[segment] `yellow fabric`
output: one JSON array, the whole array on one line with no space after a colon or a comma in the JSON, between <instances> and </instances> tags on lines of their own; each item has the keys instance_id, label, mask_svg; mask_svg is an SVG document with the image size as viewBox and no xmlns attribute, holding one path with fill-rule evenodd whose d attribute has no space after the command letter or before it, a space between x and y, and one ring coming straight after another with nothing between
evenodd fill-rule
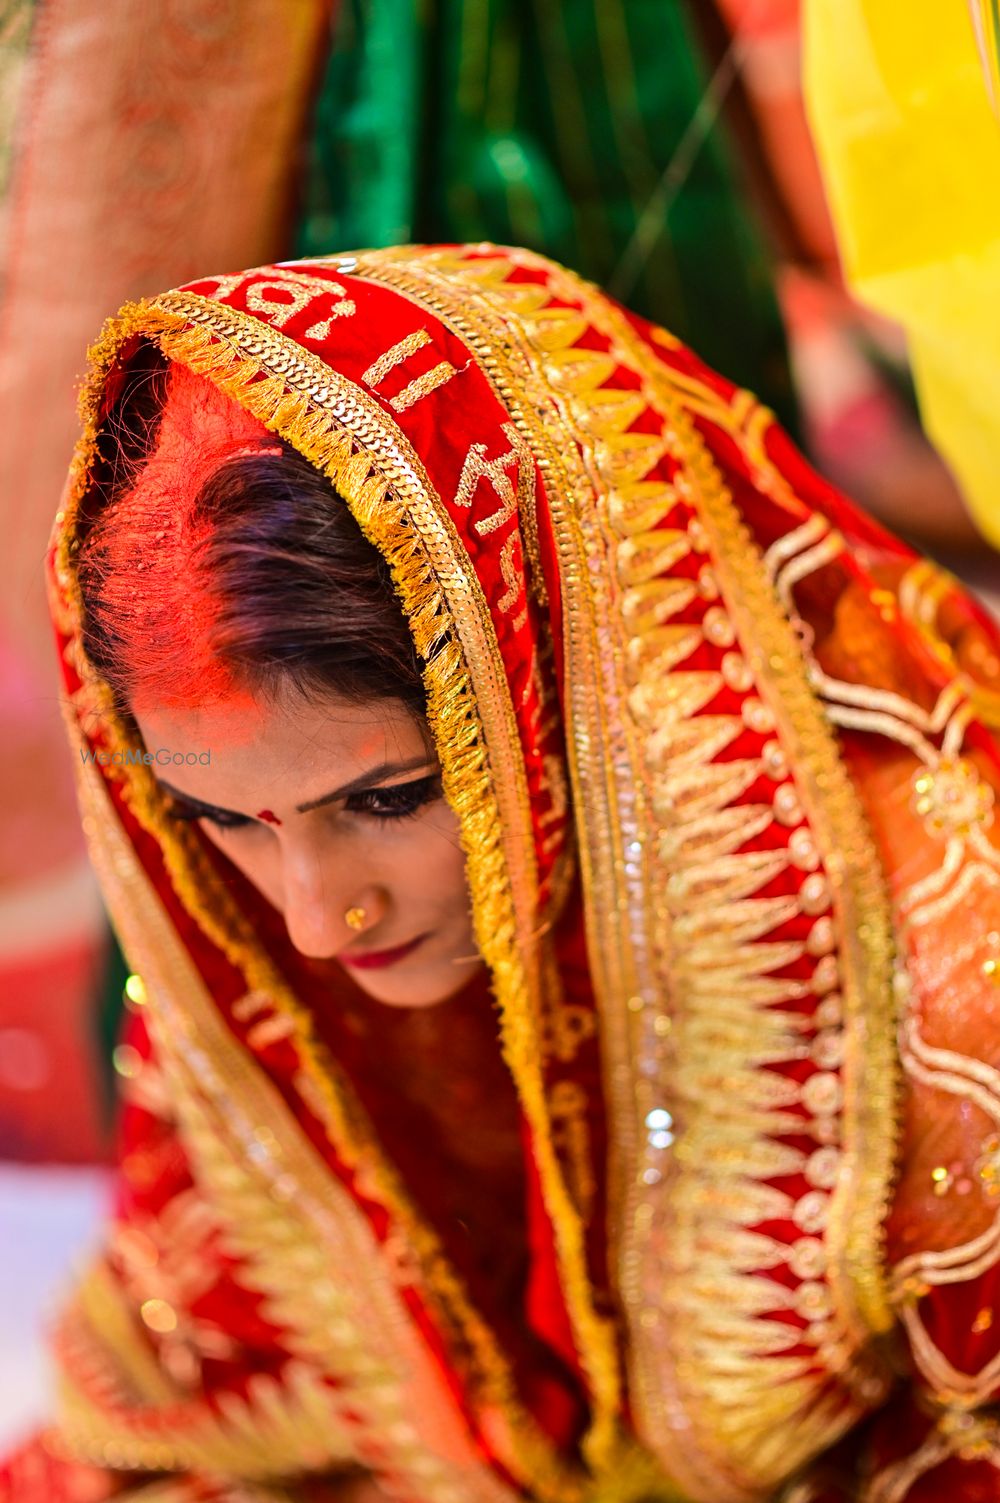
<instances>
[{"instance_id":1,"label":"yellow fabric","mask_svg":"<svg viewBox=\"0 0 1000 1503\"><path fill-rule=\"evenodd\" d=\"M804 28L806 97L849 283L863 301L906 327L925 428L953 469L976 520L993 542L1000 544L1000 123L993 109L997 32L992 0L805 0Z\"/></svg>"}]
</instances>

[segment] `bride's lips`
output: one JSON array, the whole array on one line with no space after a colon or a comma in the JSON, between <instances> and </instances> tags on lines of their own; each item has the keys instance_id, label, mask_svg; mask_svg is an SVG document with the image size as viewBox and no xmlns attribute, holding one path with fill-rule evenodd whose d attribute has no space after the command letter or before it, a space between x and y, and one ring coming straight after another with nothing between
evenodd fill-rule
<instances>
[{"instance_id":1,"label":"bride's lips","mask_svg":"<svg viewBox=\"0 0 1000 1503\"><path fill-rule=\"evenodd\" d=\"M401 946L386 950L355 954L342 953L338 958L343 964L361 969L376 968L392 965L413 951L427 936L421 935Z\"/></svg>"}]
</instances>

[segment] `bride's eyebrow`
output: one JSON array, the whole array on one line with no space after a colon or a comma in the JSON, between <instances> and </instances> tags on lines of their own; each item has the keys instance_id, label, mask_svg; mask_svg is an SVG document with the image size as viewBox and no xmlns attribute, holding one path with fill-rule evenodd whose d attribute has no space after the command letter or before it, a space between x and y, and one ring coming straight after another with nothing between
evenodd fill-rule
<instances>
[{"instance_id":1,"label":"bride's eyebrow","mask_svg":"<svg viewBox=\"0 0 1000 1503\"><path fill-rule=\"evenodd\" d=\"M362 791L393 776L423 768L428 767L432 759L426 752L402 762L384 762L337 789L317 799L296 806L296 812L304 813L325 805L338 799Z\"/></svg>"},{"instance_id":2,"label":"bride's eyebrow","mask_svg":"<svg viewBox=\"0 0 1000 1503\"><path fill-rule=\"evenodd\" d=\"M389 777L429 767L434 758L425 753L401 762L384 762L370 769L356 778L327 794L296 807L296 812L304 813L379 784ZM253 818L254 816L212 804L176 789L164 779L158 779L159 786L177 800L208 812L239 818Z\"/></svg>"}]
</instances>

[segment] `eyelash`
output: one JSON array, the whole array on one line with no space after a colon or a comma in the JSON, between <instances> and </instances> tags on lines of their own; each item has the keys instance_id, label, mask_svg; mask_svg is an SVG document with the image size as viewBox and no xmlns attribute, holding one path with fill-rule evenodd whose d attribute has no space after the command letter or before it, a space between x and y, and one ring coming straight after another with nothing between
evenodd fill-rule
<instances>
[{"instance_id":1,"label":"eyelash","mask_svg":"<svg viewBox=\"0 0 1000 1503\"><path fill-rule=\"evenodd\" d=\"M366 790L350 796L346 805L350 811L366 814L382 823L393 823L415 816L424 806L441 797L441 783L439 774L433 774L402 784ZM246 816L224 814L221 810L213 814L195 807L175 803L168 812L172 818L187 822L203 819L221 829L234 829L247 827L257 823ZM387 805L380 810L376 806L377 801Z\"/></svg>"}]
</instances>

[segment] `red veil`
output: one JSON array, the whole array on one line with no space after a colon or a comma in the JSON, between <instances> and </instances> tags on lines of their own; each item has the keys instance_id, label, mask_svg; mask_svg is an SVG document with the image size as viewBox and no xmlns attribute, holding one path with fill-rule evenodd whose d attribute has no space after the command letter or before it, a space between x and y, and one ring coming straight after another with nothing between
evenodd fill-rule
<instances>
[{"instance_id":1,"label":"red veil","mask_svg":"<svg viewBox=\"0 0 1000 1503\"><path fill-rule=\"evenodd\" d=\"M134 970L121 1202L108 1246L59 1324L62 1407L50 1433L7 1472L10 1497L47 1499L116 1483L148 1498L309 1496L310 1479L364 1468L393 1496L415 1500L714 1499L818 1498L843 1475L854 1496L917 1499L926 1485L1000 1489L993 1403L1000 1367L992 1291L1000 1240L1000 1053L991 1019L1000 1002L1000 870L993 829L1000 646L986 618L947 578L864 519L810 471L760 404L707 370L677 342L541 256L484 245L383 251L207 278L122 311L96 347L74 480L54 535L51 584L85 824L110 909ZM446 797L460 819L476 930L499 1020L499 1047L471 1117L509 1090L524 1147L518 1204L476 1194L473 1154L462 1204L487 1237L464 1249L433 1164L406 1152L407 1116L366 1069L351 987L324 1007L274 912L193 829L169 822L153 771L82 649L75 541L127 364L146 342L201 377L322 470L388 564L421 657ZM482 1068L482 1045L459 1034L490 1002L471 993L455 1001L455 1049L443 1069L434 1033L385 1045L441 1081ZM519 1251L501 1297L479 1254L504 1240Z\"/></svg>"}]
</instances>

